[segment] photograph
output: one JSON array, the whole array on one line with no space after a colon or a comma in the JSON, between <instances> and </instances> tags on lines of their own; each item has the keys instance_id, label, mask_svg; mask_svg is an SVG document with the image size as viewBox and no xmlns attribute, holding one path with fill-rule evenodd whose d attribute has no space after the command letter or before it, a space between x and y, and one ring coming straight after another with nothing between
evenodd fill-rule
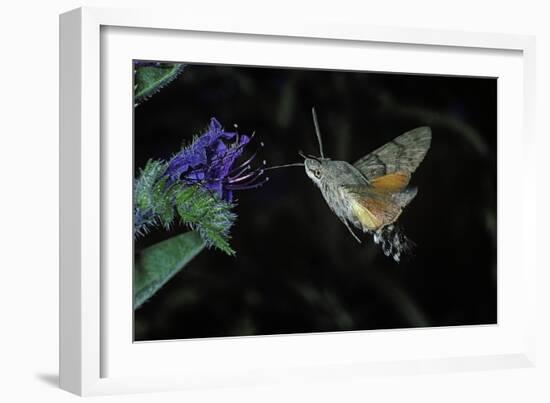
<instances>
[{"instance_id":1,"label":"photograph","mask_svg":"<svg viewBox=\"0 0 550 403\"><path fill-rule=\"evenodd\" d=\"M165 60L132 60L133 81L133 306L134 342L224 337L262 336L497 324L497 77L432 75L377 71L332 70L278 66L225 65Z\"/></svg>"}]
</instances>

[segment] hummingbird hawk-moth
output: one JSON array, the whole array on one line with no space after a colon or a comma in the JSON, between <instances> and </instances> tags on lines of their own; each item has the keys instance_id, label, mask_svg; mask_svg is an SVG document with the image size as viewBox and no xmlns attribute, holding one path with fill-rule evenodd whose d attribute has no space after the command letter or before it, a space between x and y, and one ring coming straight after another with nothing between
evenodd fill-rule
<instances>
[{"instance_id":1,"label":"hummingbird hawk-moth","mask_svg":"<svg viewBox=\"0 0 550 403\"><path fill-rule=\"evenodd\" d=\"M286 166L303 165L307 175L320 190L328 205L357 241L362 243L352 227L373 235L375 243L381 244L384 254L399 262L401 255L408 251L413 244L404 234L396 222L404 209L417 194L417 188L408 186L412 175L424 158L430 146L431 140L431 129L427 127L418 127L397 137L351 164L345 161L335 160L325 157L318 123L314 107L312 110L314 125L319 145L320 157L301 154L305 163L290 164Z\"/></svg>"}]
</instances>

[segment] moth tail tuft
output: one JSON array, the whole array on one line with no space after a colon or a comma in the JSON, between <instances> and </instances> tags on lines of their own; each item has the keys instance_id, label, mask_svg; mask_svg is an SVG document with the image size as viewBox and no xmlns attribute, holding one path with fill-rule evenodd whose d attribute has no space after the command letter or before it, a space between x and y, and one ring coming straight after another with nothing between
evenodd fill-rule
<instances>
[{"instance_id":1,"label":"moth tail tuft","mask_svg":"<svg viewBox=\"0 0 550 403\"><path fill-rule=\"evenodd\" d=\"M416 245L413 241L404 234L402 228L395 224L391 224L377 231L373 236L376 243L381 245L383 253L387 256L391 256L396 262L400 262L402 257L410 254Z\"/></svg>"}]
</instances>

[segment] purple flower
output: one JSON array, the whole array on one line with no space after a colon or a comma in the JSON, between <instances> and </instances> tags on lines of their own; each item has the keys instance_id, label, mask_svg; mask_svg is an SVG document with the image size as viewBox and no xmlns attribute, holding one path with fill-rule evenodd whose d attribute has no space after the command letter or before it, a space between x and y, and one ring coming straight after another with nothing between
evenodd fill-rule
<instances>
[{"instance_id":1,"label":"purple flower","mask_svg":"<svg viewBox=\"0 0 550 403\"><path fill-rule=\"evenodd\" d=\"M200 184L204 188L215 193L223 199L228 201L232 201L234 191L255 188L264 184L269 178L260 179L264 173L262 169L252 169L251 164L255 157L256 153L239 165L235 166L236 160L243 154L245 146L250 143L253 136L242 135L235 132L224 131L221 125L216 119L212 118L207 130L188 147L183 149L170 160L166 173L169 177L170 183L180 182L186 185Z\"/></svg>"}]
</instances>

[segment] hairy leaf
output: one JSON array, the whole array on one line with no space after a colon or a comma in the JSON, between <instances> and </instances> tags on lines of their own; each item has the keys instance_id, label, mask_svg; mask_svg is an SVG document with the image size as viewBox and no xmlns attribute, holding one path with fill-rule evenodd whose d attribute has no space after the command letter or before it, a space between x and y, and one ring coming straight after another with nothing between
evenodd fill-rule
<instances>
[{"instance_id":1,"label":"hairy leaf","mask_svg":"<svg viewBox=\"0 0 550 403\"><path fill-rule=\"evenodd\" d=\"M176 78L183 70L185 64L179 63L149 63L135 63L134 100L134 104L138 105L149 98Z\"/></svg>"},{"instance_id":2,"label":"hairy leaf","mask_svg":"<svg viewBox=\"0 0 550 403\"><path fill-rule=\"evenodd\" d=\"M192 186L181 189L176 196L176 209L181 220L199 233L205 241L208 247L213 246L221 250L230 255L234 255L235 251L229 246L229 231L237 216L231 211L233 204L222 200L214 194L203 190L198 186Z\"/></svg>"},{"instance_id":3,"label":"hairy leaf","mask_svg":"<svg viewBox=\"0 0 550 403\"><path fill-rule=\"evenodd\" d=\"M169 180L165 173L167 163L150 159L142 170L134 185L134 237L136 238L148 233L151 228L159 226L169 229L177 218L185 225L199 233L208 247L215 247L230 255L234 255L235 251L229 245L229 232L237 216L232 211L234 204L223 200L216 194L204 189L200 185L186 186L178 182L169 184Z\"/></svg>"},{"instance_id":4,"label":"hairy leaf","mask_svg":"<svg viewBox=\"0 0 550 403\"><path fill-rule=\"evenodd\" d=\"M199 253L203 250L205 244L200 235L196 231L191 231L161 242L142 250L136 258L134 269L134 309L138 308L153 295Z\"/></svg>"},{"instance_id":5,"label":"hairy leaf","mask_svg":"<svg viewBox=\"0 0 550 403\"><path fill-rule=\"evenodd\" d=\"M165 180L163 176L166 170L166 163L154 160L149 160L144 168L140 170L139 178L134 182L134 237L142 236L148 232L153 227L160 223L166 227L171 223L170 214L173 221L173 206L170 191L165 185Z\"/></svg>"}]
</instances>

